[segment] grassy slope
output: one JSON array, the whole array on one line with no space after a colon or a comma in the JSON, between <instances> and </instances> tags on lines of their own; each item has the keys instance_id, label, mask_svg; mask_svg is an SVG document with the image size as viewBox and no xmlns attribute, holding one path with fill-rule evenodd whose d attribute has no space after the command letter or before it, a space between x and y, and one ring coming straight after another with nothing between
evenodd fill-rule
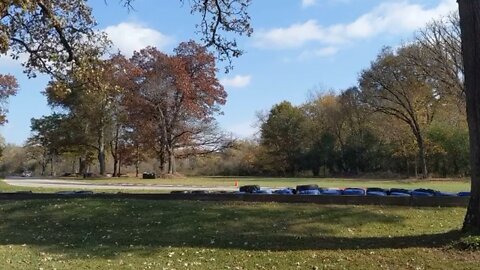
<instances>
[{"instance_id":1,"label":"grassy slope","mask_svg":"<svg viewBox=\"0 0 480 270\"><path fill-rule=\"evenodd\" d=\"M324 206L305 204L263 204L116 200L70 200L0 202L0 259L3 269L228 269L430 269L478 269L480 252L466 252L445 248L450 242L458 237L458 232L454 231L461 223L465 209L453 208L427 208Z\"/></svg>"}]
</instances>

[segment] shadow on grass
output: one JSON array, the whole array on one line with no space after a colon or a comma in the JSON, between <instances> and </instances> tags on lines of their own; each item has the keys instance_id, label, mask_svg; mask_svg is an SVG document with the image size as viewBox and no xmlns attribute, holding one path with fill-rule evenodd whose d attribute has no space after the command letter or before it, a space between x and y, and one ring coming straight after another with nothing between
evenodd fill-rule
<instances>
[{"instance_id":1,"label":"shadow on grass","mask_svg":"<svg viewBox=\"0 0 480 270\"><path fill-rule=\"evenodd\" d=\"M456 231L446 233L389 237L388 232L397 230L403 227L406 218L398 213L390 213L374 207L351 207L319 206L313 205L218 203L166 201L103 200L80 199L76 200L56 200L34 201L0 202L0 245L26 245L33 246L45 251L78 256L89 256L88 254L105 257L110 257L122 252L136 252L141 255L148 256L160 248L171 247L183 247L281 251L294 250L343 250L421 247L441 247L458 238L460 233ZM369 233L361 233L362 229L373 230ZM360 233L350 234L356 231Z\"/></svg>"}]
</instances>

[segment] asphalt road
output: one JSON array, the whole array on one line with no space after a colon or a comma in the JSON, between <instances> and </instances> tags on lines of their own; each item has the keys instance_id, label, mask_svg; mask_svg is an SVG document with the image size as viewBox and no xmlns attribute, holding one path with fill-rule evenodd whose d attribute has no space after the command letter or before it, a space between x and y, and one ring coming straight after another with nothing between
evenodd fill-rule
<instances>
[{"instance_id":1,"label":"asphalt road","mask_svg":"<svg viewBox=\"0 0 480 270\"><path fill-rule=\"evenodd\" d=\"M130 184L104 184L88 183L70 180L50 179L43 179L27 177L8 177L2 181L8 184L14 186L26 187L49 188L72 190L81 189L83 190L88 189L96 190L100 189L129 190L156 190L160 191L162 190L166 191L183 190L199 190L222 191L235 191L239 188L231 187L224 187L220 186L214 187L194 186L176 185L152 185Z\"/></svg>"}]
</instances>

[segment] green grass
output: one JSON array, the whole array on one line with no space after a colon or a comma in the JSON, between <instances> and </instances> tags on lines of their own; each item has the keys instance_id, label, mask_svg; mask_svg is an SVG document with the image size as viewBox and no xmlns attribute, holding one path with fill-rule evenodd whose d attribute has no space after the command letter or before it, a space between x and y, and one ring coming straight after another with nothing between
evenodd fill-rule
<instances>
[{"instance_id":1,"label":"green grass","mask_svg":"<svg viewBox=\"0 0 480 270\"><path fill-rule=\"evenodd\" d=\"M62 189L45 188L27 187L23 187L10 185L4 182L3 179L0 179L0 192L11 192L26 191L30 191L38 193L55 192L60 190Z\"/></svg>"},{"instance_id":2,"label":"green grass","mask_svg":"<svg viewBox=\"0 0 480 270\"><path fill-rule=\"evenodd\" d=\"M466 210L458 208L418 208L359 206L322 206L307 204L184 202L176 201L106 200L76 199L63 200L0 202L0 251L1 269L338 269L478 269L480 252L458 250L447 247L461 236L457 230Z\"/></svg>"},{"instance_id":3,"label":"green grass","mask_svg":"<svg viewBox=\"0 0 480 270\"><path fill-rule=\"evenodd\" d=\"M398 187L411 189L418 188L429 188L444 191L466 191L470 190L470 184L469 180L461 179L447 179L419 180L405 179L401 180L397 179L381 179L377 180L359 179L323 178L266 178L244 177L188 177L190 178L168 179L160 179L148 180L133 178L115 178L93 179L81 180L92 183L121 183L140 184L161 185L165 184L184 185L211 186L220 186L233 187L236 180L241 185L249 185L256 184L265 187L271 187L275 188L284 187L292 187L303 184L317 184L322 187L380 187L387 188Z\"/></svg>"}]
</instances>

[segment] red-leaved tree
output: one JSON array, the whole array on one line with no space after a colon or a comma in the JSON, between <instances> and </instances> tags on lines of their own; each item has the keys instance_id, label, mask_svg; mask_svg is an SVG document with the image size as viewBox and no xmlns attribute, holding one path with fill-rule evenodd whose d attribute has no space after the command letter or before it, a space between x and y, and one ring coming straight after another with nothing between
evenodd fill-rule
<instances>
[{"instance_id":1,"label":"red-leaved tree","mask_svg":"<svg viewBox=\"0 0 480 270\"><path fill-rule=\"evenodd\" d=\"M207 138L211 141L211 128L208 129L204 126L213 126L214 121L213 116L220 111L220 106L226 102L226 92L216 77L215 57L202 46L192 41L180 44L175 50L175 55L166 55L151 46L135 53L130 61L142 71L131 80L137 85L130 89L130 97L126 99L131 122L138 132L150 135L150 142L155 150L160 164L160 169L171 175L176 172L175 159L181 153L193 153L192 145L200 151L213 151L216 147L209 143L202 144L202 138ZM150 132L141 131L146 129ZM222 137L218 133L218 138ZM209 135L204 132L208 131Z\"/></svg>"}]
</instances>

